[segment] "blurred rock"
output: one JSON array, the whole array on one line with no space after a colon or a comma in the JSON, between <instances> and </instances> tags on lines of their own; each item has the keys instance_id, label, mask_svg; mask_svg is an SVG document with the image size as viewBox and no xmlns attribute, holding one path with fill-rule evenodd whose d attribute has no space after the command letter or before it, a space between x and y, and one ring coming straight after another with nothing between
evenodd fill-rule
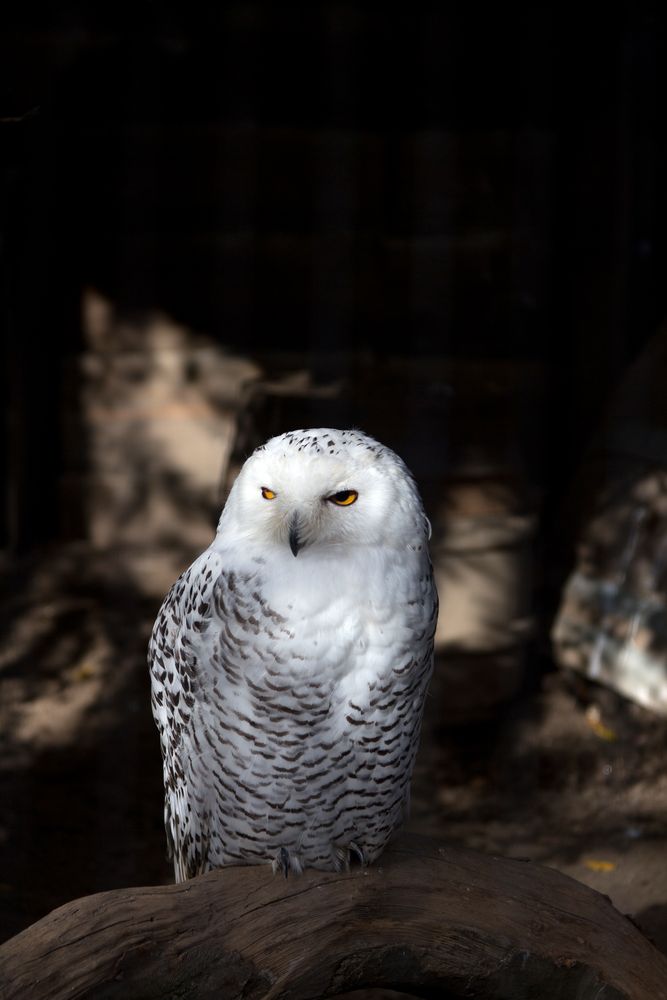
<instances>
[{"instance_id":1,"label":"blurred rock","mask_svg":"<svg viewBox=\"0 0 667 1000\"><path fill-rule=\"evenodd\" d=\"M159 314L129 317L117 316L112 305L92 290L86 291L83 304L84 332L89 349L72 361L69 369L70 405L65 417L67 472L63 477L61 494L64 516L69 536L87 538L96 549L123 550L139 575L149 574L151 586L166 587L194 556L211 542L220 509L222 484L236 434L239 413L245 406L250 385L259 377L259 368L251 360L228 354L210 338L196 334Z\"/></svg>"},{"instance_id":2,"label":"blurred rock","mask_svg":"<svg viewBox=\"0 0 667 1000\"><path fill-rule=\"evenodd\" d=\"M630 369L613 402L609 414L592 451L583 477L583 506L591 511L580 532L576 566L566 583L552 635L556 658L562 666L574 669L662 715L667 715L667 396L664 385L667 374L667 327L662 328Z\"/></svg>"}]
</instances>

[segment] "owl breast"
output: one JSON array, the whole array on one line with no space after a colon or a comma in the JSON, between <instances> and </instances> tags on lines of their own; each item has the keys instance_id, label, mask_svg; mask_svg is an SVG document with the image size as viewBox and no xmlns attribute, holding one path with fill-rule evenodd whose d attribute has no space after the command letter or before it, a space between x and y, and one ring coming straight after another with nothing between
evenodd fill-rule
<instances>
[{"instance_id":1,"label":"owl breast","mask_svg":"<svg viewBox=\"0 0 667 1000\"><path fill-rule=\"evenodd\" d=\"M424 700L432 666L432 638L435 622L435 598L428 558L416 553L411 565L379 556L355 560L319 559L317 565L288 558L269 565L262 559L245 561L215 574L208 601L192 602L188 633L193 638L180 655L194 696L194 708L182 732L178 760L184 790L176 836L203 845L196 855L203 867L273 860L286 851L293 868L336 869L344 863L351 844L370 862L378 856L406 811ZM230 565L222 552L219 565Z\"/></svg>"}]
</instances>

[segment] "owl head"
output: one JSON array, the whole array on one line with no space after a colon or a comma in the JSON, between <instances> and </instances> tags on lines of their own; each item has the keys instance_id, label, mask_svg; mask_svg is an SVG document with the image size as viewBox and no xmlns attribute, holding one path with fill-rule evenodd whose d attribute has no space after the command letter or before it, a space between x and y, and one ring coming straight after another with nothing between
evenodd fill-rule
<instances>
[{"instance_id":1,"label":"owl head","mask_svg":"<svg viewBox=\"0 0 667 1000\"><path fill-rule=\"evenodd\" d=\"M431 531L414 480L403 462L394 452L360 431L319 428L291 431L271 439L255 451L244 464L231 491L218 527L218 537L266 549L277 545L296 557L338 546L390 546L400 550L421 549Z\"/></svg>"}]
</instances>

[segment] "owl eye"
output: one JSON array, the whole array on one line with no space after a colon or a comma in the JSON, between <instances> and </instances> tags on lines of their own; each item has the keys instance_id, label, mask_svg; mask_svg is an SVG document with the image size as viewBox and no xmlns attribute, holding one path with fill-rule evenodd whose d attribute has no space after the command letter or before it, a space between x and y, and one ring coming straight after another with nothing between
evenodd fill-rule
<instances>
[{"instance_id":1,"label":"owl eye","mask_svg":"<svg viewBox=\"0 0 667 1000\"><path fill-rule=\"evenodd\" d=\"M348 506L354 503L358 497L358 492L354 490L344 490L329 496L327 499L331 502L339 506Z\"/></svg>"},{"instance_id":2,"label":"owl eye","mask_svg":"<svg viewBox=\"0 0 667 1000\"><path fill-rule=\"evenodd\" d=\"M261 487L261 493L264 499L268 500L272 500L276 498L276 493L272 490L267 487Z\"/></svg>"}]
</instances>

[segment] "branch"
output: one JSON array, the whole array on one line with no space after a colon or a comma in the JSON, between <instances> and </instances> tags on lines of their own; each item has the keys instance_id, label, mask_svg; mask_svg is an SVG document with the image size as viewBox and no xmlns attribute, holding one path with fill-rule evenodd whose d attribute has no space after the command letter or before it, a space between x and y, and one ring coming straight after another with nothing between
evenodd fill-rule
<instances>
[{"instance_id":1,"label":"branch","mask_svg":"<svg viewBox=\"0 0 667 1000\"><path fill-rule=\"evenodd\" d=\"M347 874L309 873L285 882L266 867L225 868L180 885L116 890L79 899L59 908L0 947L0 995L5 1000L59 1000L63 998L225 998L229 1000L305 1000L371 986L398 989L420 996L495 998L577 998L581 1000L667 1000L667 960L602 895L560 873L532 863L492 857L412 837L399 840L374 867Z\"/></svg>"}]
</instances>

